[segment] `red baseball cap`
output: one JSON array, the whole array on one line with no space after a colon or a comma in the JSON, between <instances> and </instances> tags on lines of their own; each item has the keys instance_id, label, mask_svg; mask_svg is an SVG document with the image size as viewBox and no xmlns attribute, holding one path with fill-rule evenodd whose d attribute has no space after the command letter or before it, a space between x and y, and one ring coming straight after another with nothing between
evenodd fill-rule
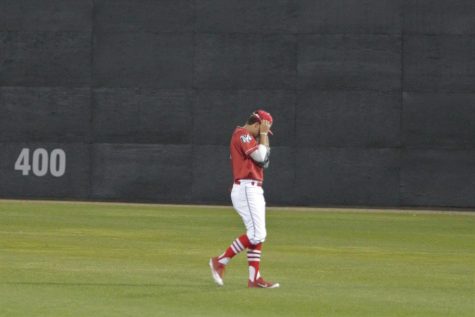
<instances>
[{"instance_id":1,"label":"red baseball cap","mask_svg":"<svg viewBox=\"0 0 475 317\"><path fill-rule=\"evenodd\" d=\"M271 124L273 123L273 119L270 113L265 111L261 109L257 110L252 114L252 115L258 118L259 119L259 123L261 123L262 120L266 120L270 122ZM269 132L269 134L273 135L273 133L270 129Z\"/></svg>"}]
</instances>

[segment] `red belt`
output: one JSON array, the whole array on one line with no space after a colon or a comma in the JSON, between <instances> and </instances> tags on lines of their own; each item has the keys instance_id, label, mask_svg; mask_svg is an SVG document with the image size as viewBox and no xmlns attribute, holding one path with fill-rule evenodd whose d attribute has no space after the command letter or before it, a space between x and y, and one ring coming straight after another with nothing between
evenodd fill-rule
<instances>
[{"instance_id":1,"label":"red belt","mask_svg":"<svg viewBox=\"0 0 475 317\"><path fill-rule=\"evenodd\" d=\"M262 187L262 182L260 181L251 181L250 184L253 185L259 186ZM234 184L239 184L237 185L241 184L240 180L236 180L235 179Z\"/></svg>"}]
</instances>

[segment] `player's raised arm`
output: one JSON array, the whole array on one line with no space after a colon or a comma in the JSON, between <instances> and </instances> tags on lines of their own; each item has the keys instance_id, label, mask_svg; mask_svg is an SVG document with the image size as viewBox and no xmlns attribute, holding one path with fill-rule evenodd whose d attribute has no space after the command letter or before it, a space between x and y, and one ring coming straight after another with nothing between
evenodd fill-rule
<instances>
[{"instance_id":1,"label":"player's raised arm","mask_svg":"<svg viewBox=\"0 0 475 317\"><path fill-rule=\"evenodd\" d=\"M263 120L260 126L260 131L259 136L260 140L260 144L264 145L268 148L270 147L269 138L268 136L271 125L271 123L267 120Z\"/></svg>"},{"instance_id":2,"label":"player's raised arm","mask_svg":"<svg viewBox=\"0 0 475 317\"><path fill-rule=\"evenodd\" d=\"M258 149L251 153L251 158L257 163L261 166L267 168L269 165L270 148L269 139L268 135L271 127L272 123L267 120L262 120L259 129L259 144Z\"/></svg>"}]
</instances>

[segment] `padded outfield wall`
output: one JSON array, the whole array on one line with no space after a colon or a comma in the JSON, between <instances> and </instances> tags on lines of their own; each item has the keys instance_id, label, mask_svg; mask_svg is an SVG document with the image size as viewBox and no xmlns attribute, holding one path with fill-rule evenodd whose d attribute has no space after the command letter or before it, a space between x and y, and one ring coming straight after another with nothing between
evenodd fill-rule
<instances>
[{"instance_id":1,"label":"padded outfield wall","mask_svg":"<svg viewBox=\"0 0 475 317\"><path fill-rule=\"evenodd\" d=\"M197 203L229 203L228 190L231 181L228 145L231 132L258 106L271 112L275 119L271 168L267 171L265 188L268 204L302 205L435 206L475 207L475 2L471 0L338 0L88 0L0 0L0 198L46 198Z\"/></svg>"}]
</instances>

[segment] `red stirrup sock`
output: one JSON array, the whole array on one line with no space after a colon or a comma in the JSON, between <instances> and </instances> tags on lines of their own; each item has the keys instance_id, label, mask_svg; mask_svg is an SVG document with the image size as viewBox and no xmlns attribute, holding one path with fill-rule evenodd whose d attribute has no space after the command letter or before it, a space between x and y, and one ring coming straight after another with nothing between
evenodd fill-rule
<instances>
[{"instance_id":1,"label":"red stirrup sock","mask_svg":"<svg viewBox=\"0 0 475 317\"><path fill-rule=\"evenodd\" d=\"M260 243L256 245L251 245L247 253L249 269L249 279L252 283L253 282L260 277L259 267L260 265L261 253L262 247L262 243Z\"/></svg>"},{"instance_id":2,"label":"red stirrup sock","mask_svg":"<svg viewBox=\"0 0 475 317\"><path fill-rule=\"evenodd\" d=\"M223 254L218 257L218 262L225 265L228 264L231 259L237 254L241 252L247 248L251 246L251 244L246 234L244 234L234 240L232 243L226 250Z\"/></svg>"}]
</instances>

